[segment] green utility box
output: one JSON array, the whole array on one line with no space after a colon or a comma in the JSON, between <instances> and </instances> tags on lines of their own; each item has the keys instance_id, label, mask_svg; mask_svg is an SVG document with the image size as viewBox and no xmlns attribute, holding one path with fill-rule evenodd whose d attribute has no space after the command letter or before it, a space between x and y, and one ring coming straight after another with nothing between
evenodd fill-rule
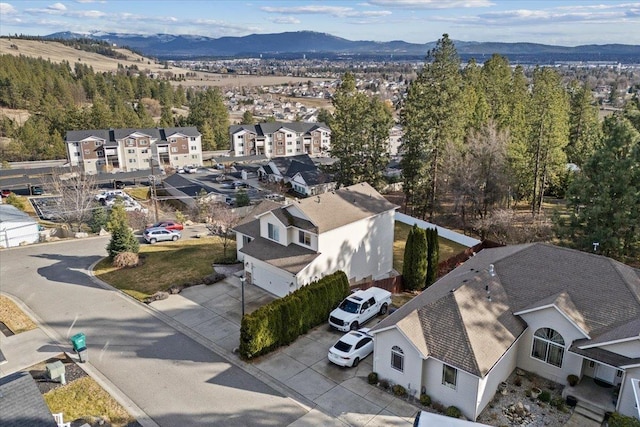
<instances>
[{"instance_id":1,"label":"green utility box","mask_svg":"<svg viewBox=\"0 0 640 427\"><path fill-rule=\"evenodd\" d=\"M79 333L71 337L71 341L74 349L77 352L86 349L86 338L84 333Z\"/></svg>"}]
</instances>

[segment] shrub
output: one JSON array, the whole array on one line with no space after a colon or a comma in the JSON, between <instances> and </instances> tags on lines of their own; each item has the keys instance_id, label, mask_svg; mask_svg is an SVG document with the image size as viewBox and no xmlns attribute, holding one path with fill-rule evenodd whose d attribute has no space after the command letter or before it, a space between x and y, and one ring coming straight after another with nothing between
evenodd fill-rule
<instances>
[{"instance_id":1,"label":"shrub","mask_svg":"<svg viewBox=\"0 0 640 427\"><path fill-rule=\"evenodd\" d=\"M615 412L608 418L608 423L609 427L640 427L640 420L630 417L622 415L616 412Z\"/></svg>"},{"instance_id":2,"label":"shrub","mask_svg":"<svg viewBox=\"0 0 640 427\"><path fill-rule=\"evenodd\" d=\"M108 219L107 211L104 207L100 206L96 207L92 210L92 215L88 225L93 233L98 233L101 229L106 227Z\"/></svg>"},{"instance_id":3,"label":"shrub","mask_svg":"<svg viewBox=\"0 0 640 427\"><path fill-rule=\"evenodd\" d=\"M454 406L451 406L447 407L444 413L446 416L454 418L460 418L462 414L460 410L456 407Z\"/></svg>"},{"instance_id":4,"label":"shrub","mask_svg":"<svg viewBox=\"0 0 640 427\"><path fill-rule=\"evenodd\" d=\"M378 383L378 374L374 372L372 372L368 374L368 383L372 385L374 385Z\"/></svg>"},{"instance_id":5,"label":"shrub","mask_svg":"<svg viewBox=\"0 0 640 427\"><path fill-rule=\"evenodd\" d=\"M439 413L444 413L447 408L441 403L439 402L433 402L431 407Z\"/></svg>"},{"instance_id":6,"label":"shrub","mask_svg":"<svg viewBox=\"0 0 640 427\"><path fill-rule=\"evenodd\" d=\"M113 266L119 268L134 267L138 265L139 261L139 255L135 253L129 252L121 252L116 255L113 260Z\"/></svg>"},{"instance_id":7,"label":"shrub","mask_svg":"<svg viewBox=\"0 0 640 427\"><path fill-rule=\"evenodd\" d=\"M12 193L5 199L5 203L6 203L15 207L22 211L26 210L25 209L25 204L24 200L20 197L13 193Z\"/></svg>"},{"instance_id":8,"label":"shrub","mask_svg":"<svg viewBox=\"0 0 640 427\"><path fill-rule=\"evenodd\" d=\"M567 381L570 386L574 386L578 383L579 379L579 377L575 375L572 374L567 376Z\"/></svg>"},{"instance_id":9,"label":"shrub","mask_svg":"<svg viewBox=\"0 0 640 427\"><path fill-rule=\"evenodd\" d=\"M549 391L547 390L543 390L538 397L539 400L546 403L550 402L551 399L551 395Z\"/></svg>"},{"instance_id":10,"label":"shrub","mask_svg":"<svg viewBox=\"0 0 640 427\"><path fill-rule=\"evenodd\" d=\"M516 376L514 380L514 385L518 387L520 387L522 384L522 380L520 376Z\"/></svg>"},{"instance_id":11,"label":"shrub","mask_svg":"<svg viewBox=\"0 0 640 427\"><path fill-rule=\"evenodd\" d=\"M383 379L379 381L379 384L383 389L388 390L390 386L389 381L384 379Z\"/></svg>"},{"instance_id":12,"label":"shrub","mask_svg":"<svg viewBox=\"0 0 640 427\"><path fill-rule=\"evenodd\" d=\"M431 398L429 395L422 393L424 394L421 394L419 399L421 404L424 406L428 406L431 405Z\"/></svg>"},{"instance_id":13,"label":"shrub","mask_svg":"<svg viewBox=\"0 0 640 427\"><path fill-rule=\"evenodd\" d=\"M398 384L397 384L393 386L393 392L396 396L403 397L407 396L407 392L405 388L402 386Z\"/></svg>"}]
</instances>

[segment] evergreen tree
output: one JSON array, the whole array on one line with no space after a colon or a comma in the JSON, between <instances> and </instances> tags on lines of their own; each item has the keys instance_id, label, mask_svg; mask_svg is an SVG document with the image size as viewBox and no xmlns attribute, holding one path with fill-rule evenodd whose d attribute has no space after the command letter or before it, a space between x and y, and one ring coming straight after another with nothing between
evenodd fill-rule
<instances>
[{"instance_id":1,"label":"evergreen tree","mask_svg":"<svg viewBox=\"0 0 640 427\"><path fill-rule=\"evenodd\" d=\"M139 243L128 224L127 215L123 205L118 202L112 207L107 224L107 230L111 232L111 239L107 247L107 250L110 258L112 259L118 254L124 252L129 252L138 253L139 249Z\"/></svg>"},{"instance_id":2,"label":"evergreen tree","mask_svg":"<svg viewBox=\"0 0 640 427\"><path fill-rule=\"evenodd\" d=\"M433 215L440 178L440 169L444 150L447 143L460 143L464 134L466 113L463 94L463 82L460 70L460 60L453 42L446 33L438 41L435 48L427 54L427 62L415 81L411 83L402 116L404 130L403 143L404 156L402 162L404 191L408 201L419 208L419 213ZM426 194L426 200L419 200ZM423 169L426 163L427 171Z\"/></svg>"},{"instance_id":3,"label":"evergreen tree","mask_svg":"<svg viewBox=\"0 0 640 427\"><path fill-rule=\"evenodd\" d=\"M551 181L555 179L566 168L566 158L564 149L568 142L569 131L568 122L568 100L559 75L554 69L546 68L535 68L533 79L533 88L531 101L529 145L528 150L529 164L533 172L531 204L532 215L540 213L545 190Z\"/></svg>"},{"instance_id":4,"label":"evergreen tree","mask_svg":"<svg viewBox=\"0 0 640 427\"><path fill-rule=\"evenodd\" d=\"M640 260L640 143L640 133L625 117L611 116L604 121L602 143L585 163L569 187L567 194L568 203L572 212L568 222L559 217L554 218L559 236L569 244L585 251L592 251L594 242L598 243L597 252L617 259L623 262Z\"/></svg>"},{"instance_id":5,"label":"evergreen tree","mask_svg":"<svg viewBox=\"0 0 640 427\"><path fill-rule=\"evenodd\" d=\"M591 89L586 85L582 85L574 81L570 88L570 93L569 140L565 150L568 162L581 166L593 153L596 144L600 137L600 125L598 115L598 111L594 101Z\"/></svg>"},{"instance_id":6,"label":"evergreen tree","mask_svg":"<svg viewBox=\"0 0 640 427\"><path fill-rule=\"evenodd\" d=\"M247 125L251 125L255 124L255 120L253 115L251 111L248 110L243 113L243 116L240 124Z\"/></svg>"},{"instance_id":7,"label":"evergreen tree","mask_svg":"<svg viewBox=\"0 0 640 427\"><path fill-rule=\"evenodd\" d=\"M248 193L243 189L239 189L237 193L236 194L236 205L237 207L241 207L248 206L250 203L250 199Z\"/></svg>"},{"instance_id":8,"label":"evergreen tree","mask_svg":"<svg viewBox=\"0 0 640 427\"><path fill-rule=\"evenodd\" d=\"M437 229L426 229L427 252L426 257L427 261L426 282L426 287L428 287L437 280L439 267L439 241Z\"/></svg>"},{"instance_id":9,"label":"evergreen tree","mask_svg":"<svg viewBox=\"0 0 640 427\"><path fill-rule=\"evenodd\" d=\"M190 103L190 111L186 121L189 126L196 126L202 135L203 150L211 150L220 149L228 146L228 138L229 118L227 110L225 106L221 92L218 88L210 88L201 92L197 92ZM206 131L207 127L210 132Z\"/></svg>"},{"instance_id":10,"label":"evergreen tree","mask_svg":"<svg viewBox=\"0 0 640 427\"><path fill-rule=\"evenodd\" d=\"M92 210L92 214L91 218L89 222L89 227L93 233L98 233L102 229L106 227L108 222L108 216L107 212L105 208L101 206L97 206Z\"/></svg>"},{"instance_id":11,"label":"evergreen tree","mask_svg":"<svg viewBox=\"0 0 640 427\"><path fill-rule=\"evenodd\" d=\"M323 123L328 126L331 127L332 116L330 112L326 109L325 108L321 108L318 112L318 114L317 119L319 123Z\"/></svg>"},{"instance_id":12,"label":"evergreen tree","mask_svg":"<svg viewBox=\"0 0 640 427\"><path fill-rule=\"evenodd\" d=\"M420 228L415 223L409 232L405 246L403 266L403 284L405 289L412 290L418 290L424 288L427 275L427 243L425 230Z\"/></svg>"}]
</instances>

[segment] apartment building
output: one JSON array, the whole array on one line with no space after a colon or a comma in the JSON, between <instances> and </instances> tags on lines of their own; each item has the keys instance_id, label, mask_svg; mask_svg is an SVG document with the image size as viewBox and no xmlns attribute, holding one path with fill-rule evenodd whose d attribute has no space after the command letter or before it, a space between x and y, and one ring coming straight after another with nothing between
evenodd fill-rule
<instances>
[{"instance_id":1,"label":"apartment building","mask_svg":"<svg viewBox=\"0 0 640 427\"><path fill-rule=\"evenodd\" d=\"M252 125L234 125L230 127L231 156L238 156L264 155L268 158L292 156L303 154L307 154L311 156L322 156L327 155L330 148L331 132L330 128L323 123L297 122L286 123L280 122L271 122Z\"/></svg>"},{"instance_id":2,"label":"apartment building","mask_svg":"<svg viewBox=\"0 0 640 427\"><path fill-rule=\"evenodd\" d=\"M130 171L151 169L151 160L154 159L154 165L177 168L188 165L202 165L202 153L201 136L196 127L173 127L171 128L122 129L105 129L68 131L65 138L69 162L73 166L79 166L87 173L100 173L118 171Z\"/></svg>"}]
</instances>

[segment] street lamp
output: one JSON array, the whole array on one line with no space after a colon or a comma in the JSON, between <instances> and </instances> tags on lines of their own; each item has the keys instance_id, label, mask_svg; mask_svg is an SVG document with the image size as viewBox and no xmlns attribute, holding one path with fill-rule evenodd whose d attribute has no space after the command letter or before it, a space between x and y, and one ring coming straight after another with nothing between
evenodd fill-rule
<instances>
[{"instance_id":1,"label":"street lamp","mask_svg":"<svg viewBox=\"0 0 640 427\"><path fill-rule=\"evenodd\" d=\"M241 276L243 277L240 277L241 285L241 294L242 314L242 318L244 318L245 312L245 304L244 291L245 283L246 279L245 276Z\"/></svg>"}]
</instances>

